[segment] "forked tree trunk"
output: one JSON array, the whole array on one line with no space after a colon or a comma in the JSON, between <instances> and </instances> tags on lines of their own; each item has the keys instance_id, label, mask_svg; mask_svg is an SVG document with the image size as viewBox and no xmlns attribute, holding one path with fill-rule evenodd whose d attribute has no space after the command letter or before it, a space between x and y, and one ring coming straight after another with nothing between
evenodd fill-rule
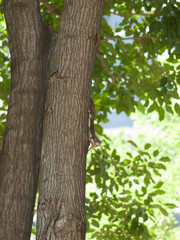
<instances>
[{"instance_id":1,"label":"forked tree trunk","mask_svg":"<svg viewBox=\"0 0 180 240\"><path fill-rule=\"evenodd\" d=\"M42 151L38 216L37 239L63 239L74 240L85 239L85 230L86 226L85 211L85 163L88 146L88 115L91 81L95 56L99 42L100 25L104 1L100 0L87 1L83 0L66 0L57 43L55 51L52 71L48 83L48 88L44 116L43 144ZM12 77L8 116L5 130L1 160L0 175L0 240L28 240L30 236L35 196L37 185L42 131L44 94L50 61L50 43L51 37L48 31L42 24L37 1L5 0L3 6L7 24L11 55Z\"/></svg>"},{"instance_id":2,"label":"forked tree trunk","mask_svg":"<svg viewBox=\"0 0 180 240\"><path fill-rule=\"evenodd\" d=\"M66 0L60 26L56 47L54 53L52 72L48 82L44 116L42 151L40 170L40 183L38 213L37 236L38 240L52 239L71 240L84 240L86 228L85 207L85 184L86 162L86 156L88 148L88 114L90 99L91 82L95 57L99 43L100 26L104 2L103 0Z\"/></svg>"},{"instance_id":3,"label":"forked tree trunk","mask_svg":"<svg viewBox=\"0 0 180 240\"><path fill-rule=\"evenodd\" d=\"M6 125L2 150L2 155L0 163L0 240L26 240L30 239L34 204L37 187L42 135L42 123L44 95L49 66L50 34L43 25L40 14L38 1L32 0L21 1L19 0L5 0L3 7L7 25L11 56L11 76L12 74L10 97L7 121Z\"/></svg>"}]
</instances>

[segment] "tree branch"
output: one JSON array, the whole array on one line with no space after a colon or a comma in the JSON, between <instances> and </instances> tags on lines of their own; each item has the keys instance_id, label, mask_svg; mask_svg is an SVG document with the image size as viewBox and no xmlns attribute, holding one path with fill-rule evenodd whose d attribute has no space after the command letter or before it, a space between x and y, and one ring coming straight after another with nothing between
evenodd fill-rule
<instances>
[{"instance_id":1,"label":"tree branch","mask_svg":"<svg viewBox=\"0 0 180 240\"><path fill-rule=\"evenodd\" d=\"M54 5L49 3L45 0L39 0L49 11L50 14L51 12L59 16L60 18L62 14Z\"/></svg>"},{"instance_id":2,"label":"tree branch","mask_svg":"<svg viewBox=\"0 0 180 240\"><path fill-rule=\"evenodd\" d=\"M123 183L121 175L120 175L116 165L117 165L117 164L108 152L101 146L101 148L102 152L110 158L113 165L115 169L116 175L118 176L119 180L120 183L123 188L124 188L124 183Z\"/></svg>"},{"instance_id":3,"label":"tree branch","mask_svg":"<svg viewBox=\"0 0 180 240\"><path fill-rule=\"evenodd\" d=\"M160 65L154 58L150 53L148 49L142 42L140 43L139 40L140 39L137 40L145 49L146 47L146 51L147 51L149 56L150 56L152 60L156 65L160 71L162 74L163 72L162 67ZM130 26L132 34L134 34L132 25L131 25L130 21L126 18L125 19ZM140 47L139 50L141 51ZM142 57L141 54L140 57ZM158 37L153 37L156 38Z\"/></svg>"},{"instance_id":4,"label":"tree branch","mask_svg":"<svg viewBox=\"0 0 180 240\"><path fill-rule=\"evenodd\" d=\"M124 79L129 82L130 80L131 82L131 80L124 76L114 76L109 68L105 62L102 56L103 56L103 53L102 53L98 51L97 57L99 58L102 64L110 76L112 80L112 82L108 85L110 86L114 85L116 79Z\"/></svg>"},{"instance_id":5,"label":"tree branch","mask_svg":"<svg viewBox=\"0 0 180 240\"><path fill-rule=\"evenodd\" d=\"M150 38L157 39L158 37L147 35L143 35L145 36L136 36L127 38L123 38L114 36L109 36L101 40L101 42L104 42L108 40L122 40L120 41L124 40L139 39Z\"/></svg>"},{"instance_id":6,"label":"tree branch","mask_svg":"<svg viewBox=\"0 0 180 240\"><path fill-rule=\"evenodd\" d=\"M110 76L112 80L111 85L114 85L116 79L121 79L121 77L117 77L112 74L109 68L105 62L102 56L98 53L97 56L100 60L102 64Z\"/></svg>"},{"instance_id":7,"label":"tree branch","mask_svg":"<svg viewBox=\"0 0 180 240\"><path fill-rule=\"evenodd\" d=\"M136 13L126 14L122 14L116 13L107 9L104 9L104 11L109 12L109 13L123 17L127 17L137 15L144 16L148 16L157 15L160 10L160 9L157 10L153 13Z\"/></svg>"}]
</instances>

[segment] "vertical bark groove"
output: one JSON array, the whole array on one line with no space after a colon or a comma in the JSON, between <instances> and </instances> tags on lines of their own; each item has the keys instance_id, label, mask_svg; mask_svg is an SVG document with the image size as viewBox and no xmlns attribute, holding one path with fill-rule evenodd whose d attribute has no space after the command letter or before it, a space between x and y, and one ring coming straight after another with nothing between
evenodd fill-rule
<instances>
[{"instance_id":1,"label":"vertical bark groove","mask_svg":"<svg viewBox=\"0 0 180 240\"><path fill-rule=\"evenodd\" d=\"M54 53L52 71L51 75L48 82L45 109L45 116L43 124L43 136L40 171L40 181L38 215L37 230L37 240L51 239L76 240L85 239L86 224L85 209L85 187L86 157L88 146L88 115L91 83L95 56L99 41L100 26L104 2L103 0L93 0L89 1L81 0L74 1L66 0L60 26L57 42Z\"/></svg>"}]
</instances>

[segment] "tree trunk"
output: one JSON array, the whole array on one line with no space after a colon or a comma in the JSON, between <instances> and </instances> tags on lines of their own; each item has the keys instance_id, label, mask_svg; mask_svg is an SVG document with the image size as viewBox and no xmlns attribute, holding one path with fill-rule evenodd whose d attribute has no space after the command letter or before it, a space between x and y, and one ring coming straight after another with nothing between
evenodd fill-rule
<instances>
[{"instance_id":1,"label":"tree trunk","mask_svg":"<svg viewBox=\"0 0 180 240\"><path fill-rule=\"evenodd\" d=\"M5 0L3 7L7 25L11 56L11 75L12 75L10 96L8 113L2 149L0 176L0 240L26 240L30 239L35 198L37 186L42 136L42 122L44 95L49 66L50 51L50 42L51 36L48 30L43 26L40 14L38 1L26 0L27 1L15 0Z\"/></svg>"},{"instance_id":2,"label":"tree trunk","mask_svg":"<svg viewBox=\"0 0 180 240\"><path fill-rule=\"evenodd\" d=\"M104 2L103 0L93 0L89 1L83 0L66 0L60 26L57 43L54 53L53 63L51 75L48 81L47 92L44 115L42 152L40 170L40 182L38 212L37 233L37 240L49 239L76 240L85 239L86 224L85 211L85 188L86 156L89 142L88 139L88 112L89 108L91 83L94 61L99 42L100 25Z\"/></svg>"}]
</instances>

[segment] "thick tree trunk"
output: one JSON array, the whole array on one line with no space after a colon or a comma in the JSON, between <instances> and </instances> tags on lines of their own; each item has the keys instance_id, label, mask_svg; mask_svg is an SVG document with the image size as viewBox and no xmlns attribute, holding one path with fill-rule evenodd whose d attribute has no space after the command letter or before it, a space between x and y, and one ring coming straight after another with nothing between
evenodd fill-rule
<instances>
[{"instance_id":1,"label":"thick tree trunk","mask_svg":"<svg viewBox=\"0 0 180 240\"><path fill-rule=\"evenodd\" d=\"M38 213L37 236L38 240L52 239L73 240L84 240L86 227L85 208L85 185L86 157L88 146L88 114L90 99L90 92L94 61L99 41L100 24L101 20L104 2L103 0L93 0L89 1L83 0L66 0L60 26L59 33L54 55L52 73L48 82L47 93L45 107L43 129L43 137L41 163L40 170L40 183Z\"/></svg>"},{"instance_id":2,"label":"thick tree trunk","mask_svg":"<svg viewBox=\"0 0 180 240\"><path fill-rule=\"evenodd\" d=\"M11 67L12 79L8 114L3 143L0 172L0 240L26 240L30 239L34 204L37 186L40 154L41 149L43 105L46 82L49 66L50 32L42 25L38 1L32 0L20 1L22 0L5 0L3 7L7 25L11 56Z\"/></svg>"}]
</instances>

